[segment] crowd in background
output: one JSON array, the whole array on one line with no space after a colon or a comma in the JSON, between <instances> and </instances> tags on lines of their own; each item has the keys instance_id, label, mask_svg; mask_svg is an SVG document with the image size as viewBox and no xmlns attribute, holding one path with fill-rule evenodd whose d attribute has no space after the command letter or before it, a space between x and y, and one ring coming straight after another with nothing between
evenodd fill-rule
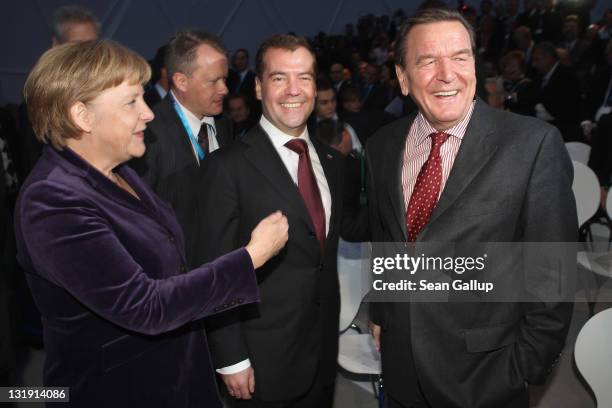
<instances>
[{"instance_id":1,"label":"crowd in background","mask_svg":"<svg viewBox=\"0 0 612 408\"><path fill-rule=\"evenodd\" d=\"M557 126L566 141L581 141L592 145L590 164L604 186L609 186L612 167L611 151L612 116L612 7L597 21L590 21L591 2L560 2L556 6L552 0L528 0L521 5L518 0L499 2L483 0L477 10L461 3L447 5L459 9L475 27L477 56L478 96L494 107L538 118ZM317 54L318 75L317 82L318 97L309 130L354 160L355 194L355 208L363 201L363 150L369 137L385 124L414 111L416 106L409 96L402 95L395 70L394 41L406 16L401 9L389 16L364 15L354 24L347 24L342 35L320 33L309 40ZM0 199L3 203L0 230L2 271L16 271L13 245L10 238L10 215L19 188L40 152L40 147L28 142L28 128L23 107L8 106L0 109ZM260 120L261 108L255 92L255 73L249 69L253 62L247 49L237 49L230 54L231 68L226 82L229 93L225 100L224 115L231 117L235 139L241 137ZM164 64L164 46L151 61L153 76L146 90L145 99L151 107L164 98L169 86ZM19 341L41 346L40 331L30 325L20 325L15 332L19 334ZM20 300L18 321L36 322L36 313L32 303ZM0 367L11 367L10 353L1 353L9 343L5 338L0 344ZM18 296L28 296L24 283L17 282L0 288L12 287ZM0 279L11 280L15 278L3 273ZM6 313L6 308L1 304L0 313ZM22 307L30 303L32 310Z\"/></svg>"},{"instance_id":2,"label":"crowd in background","mask_svg":"<svg viewBox=\"0 0 612 408\"><path fill-rule=\"evenodd\" d=\"M590 21L591 2L555 2L551 0L524 0L522 7L518 0L499 2L482 0L478 10L461 3L458 8L475 27L477 56L478 96L494 107L538 118L554 125L561 131L565 142L580 141L593 145L591 165L605 186L610 184L609 136L611 131L607 106L611 104L610 77L612 62L612 47L609 40L612 35L612 9L608 9L597 21ZM310 40L317 54L319 89L332 89L336 97L338 116L355 129L361 145L381 126L416 109L411 99L401 94L395 70L394 49L395 38L406 16L402 9L389 16L364 15L356 24L346 24L343 35L318 34ZM261 110L253 87L255 75L249 68L248 50L238 49L231 56L232 64L227 82L230 93L226 100L226 112L234 120L236 135L241 135L258 121ZM161 53L153 62L154 70L161 73ZM446 3L427 1L423 5L442 4Z\"/></svg>"}]
</instances>

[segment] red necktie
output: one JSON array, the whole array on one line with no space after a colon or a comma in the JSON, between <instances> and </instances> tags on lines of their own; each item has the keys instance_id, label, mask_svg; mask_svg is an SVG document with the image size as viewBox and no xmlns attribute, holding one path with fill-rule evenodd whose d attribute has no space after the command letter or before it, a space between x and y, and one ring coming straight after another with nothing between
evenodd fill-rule
<instances>
[{"instance_id":1,"label":"red necktie","mask_svg":"<svg viewBox=\"0 0 612 408\"><path fill-rule=\"evenodd\" d=\"M298 170L298 188L305 204L314 227L316 236L323 251L326 237L326 223L325 214L319 190L310 159L306 142L300 139L295 139L286 143L285 146L299 155Z\"/></svg>"},{"instance_id":2,"label":"red necktie","mask_svg":"<svg viewBox=\"0 0 612 408\"><path fill-rule=\"evenodd\" d=\"M432 139L432 145L429 156L418 174L414 189L411 195L406 216L406 223L408 235L408 242L415 242L418 235L423 229L429 220L438 200L442 176L442 161L440 155L440 148L447 139L449 135L445 133L439 132L429 135Z\"/></svg>"}]
</instances>

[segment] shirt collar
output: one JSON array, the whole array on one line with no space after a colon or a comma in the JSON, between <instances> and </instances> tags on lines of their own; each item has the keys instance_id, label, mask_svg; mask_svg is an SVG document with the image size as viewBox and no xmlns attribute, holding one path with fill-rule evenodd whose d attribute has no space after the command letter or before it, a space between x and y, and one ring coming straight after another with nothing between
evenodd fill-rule
<instances>
[{"instance_id":1,"label":"shirt collar","mask_svg":"<svg viewBox=\"0 0 612 408\"><path fill-rule=\"evenodd\" d=\"M419 145L427 140L430 134L438 132L427 120L420 111L414 121L414 126L417 126L416 139L417 137L416 144ZM461 140L462 140L467 129L467 125L471 118L475 105L475 101L472 102L467 113L462 120L450 128L443 132Z\"/></svg>"},{"instance_id":2,"label":"shirt collar","mask_svg":"<svg viewBox=\"0 0 612 408\"><path fill-rule=\"evenodd\" d=\"M201 125L205 123L215 127L214 117L206 116L200 119L194 114L181 104L180 102L173 92L174 91L170 91L179 108L183 111L191 129L196 137L199 132Z\"/></svg>"},{"instance_id":3,"label":"shirt collar","mask_svg":"<svg viewBox=\"0 0 612 408\"><path fill-rule=\"evenodd\" d=\"M274 125L262 114L260 121L260 125L262 128L268 135L272 143L277 151L285 147L284 145L288 142L292 140L296 139L296 137L287 134L283 132ZM306 126L303 132L298 138L306 141L309 146L311 145L310 141L307 127Z\"/></svg>"}]
</instances>

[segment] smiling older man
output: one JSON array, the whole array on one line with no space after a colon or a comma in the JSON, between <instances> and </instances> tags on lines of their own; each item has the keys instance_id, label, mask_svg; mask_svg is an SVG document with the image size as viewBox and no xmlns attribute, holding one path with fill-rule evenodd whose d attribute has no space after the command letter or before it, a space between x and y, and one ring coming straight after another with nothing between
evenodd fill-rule
<instances>
[{"instance_id":1,"label":"smiling older man","mask_svg":"<svg viewBox=\"0 0 612 408\"><path fill-rule=\"evenodd\" d=\"M399 58L396 69L403 94L413 97L419 112L391 124L369 139L367 149L370 181L369 198L373 242L428 243L575 241L577 233L575 206L571 190L572 166L558 131L544 122L494 109L475 99L474 32L464 18L455 11L428 9L410 18L400 33L395 55ZM528 407L527 384L542 384L562 348L571 316L572 305L568 303L419 303L376 303L373 309L371 330L381 350L385 385L391 407ZM559 276L559 285L566 284L570 276Z\"/></svg>"}]
</instances>

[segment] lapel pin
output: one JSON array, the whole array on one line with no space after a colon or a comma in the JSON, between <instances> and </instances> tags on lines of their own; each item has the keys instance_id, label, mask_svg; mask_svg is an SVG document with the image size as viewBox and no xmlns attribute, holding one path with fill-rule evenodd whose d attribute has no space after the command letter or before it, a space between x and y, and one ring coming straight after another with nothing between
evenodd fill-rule
<instances>
[{"instance_id":1,"label":"lapel pin","mask_svg":"<svg viewBox=\"0 0 612 408\"><path fill-rule=\"evenodd\" d=\"M334 157L332 155L328 153L326 156L327 159L330 160Z\"/></svg>"}]
</instances>

